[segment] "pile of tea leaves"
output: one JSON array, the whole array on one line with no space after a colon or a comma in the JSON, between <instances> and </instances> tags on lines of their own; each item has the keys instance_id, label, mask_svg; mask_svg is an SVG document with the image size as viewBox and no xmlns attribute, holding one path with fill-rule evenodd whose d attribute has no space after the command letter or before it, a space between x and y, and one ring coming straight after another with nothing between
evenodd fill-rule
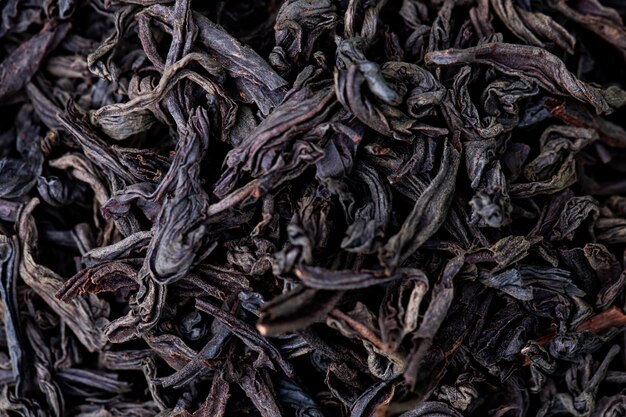
<instances>
[{"instance_id":1,"label":"pile of tea leaves","mask_svg":"<svg viewBox=\"0 0 626 417\"><path fill-rule=\"evenodd\" d=\"M31 417L220 417L224 416L299 417L618 417L626 415L626 68L626 1L612 0L6 0L0 3L0 348L0 415Z\"/></svg>"}]
</instances>

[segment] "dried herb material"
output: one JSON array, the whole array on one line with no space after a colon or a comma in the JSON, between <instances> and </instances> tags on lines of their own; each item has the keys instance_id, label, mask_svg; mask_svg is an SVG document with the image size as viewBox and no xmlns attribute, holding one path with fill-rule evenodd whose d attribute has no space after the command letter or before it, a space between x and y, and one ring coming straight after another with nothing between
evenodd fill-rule
<instances>
[{"instance_id":1,"label":"dried herb material","mask_svg":"<svg viewBox=\"0 0 626 417\"><path fill-rule=\"evenodd\" d=\"M626 56L626 2L619 0L247 0L218 1L164 0L7 0L0 3L0 345L0 415L32 417L227 417L231 416L290 417L616 417L626 415Z\"/></svg>"}]
</instances>

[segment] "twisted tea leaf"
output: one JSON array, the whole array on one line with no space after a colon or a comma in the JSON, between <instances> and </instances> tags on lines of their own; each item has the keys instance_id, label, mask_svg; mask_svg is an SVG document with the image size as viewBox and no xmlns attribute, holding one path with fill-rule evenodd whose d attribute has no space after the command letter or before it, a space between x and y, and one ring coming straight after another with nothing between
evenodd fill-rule
<instances>
[{"instance_id":1,"label":"twisted tea leaf","mask_svg":"<svg viewBox=\"0 0 626 417\"><path fill-rule=\"evenodd\" d=\"M490 65L506 74L518 77L535 83L550 93L561 95L570 96L580 101L591 104L595 109L597 114L612 112L613 108L622 106L625 102L626 96L623 90L614 88L602 90L587 84L575 78L566 68L563 62L555 56L544 50L536 47L499 43L487 43L479 46L462 50L451 49L444 51L431 52L424 58L427 64L443 66L473 63L482 63Z\"/></svg>"}]
</instances>

